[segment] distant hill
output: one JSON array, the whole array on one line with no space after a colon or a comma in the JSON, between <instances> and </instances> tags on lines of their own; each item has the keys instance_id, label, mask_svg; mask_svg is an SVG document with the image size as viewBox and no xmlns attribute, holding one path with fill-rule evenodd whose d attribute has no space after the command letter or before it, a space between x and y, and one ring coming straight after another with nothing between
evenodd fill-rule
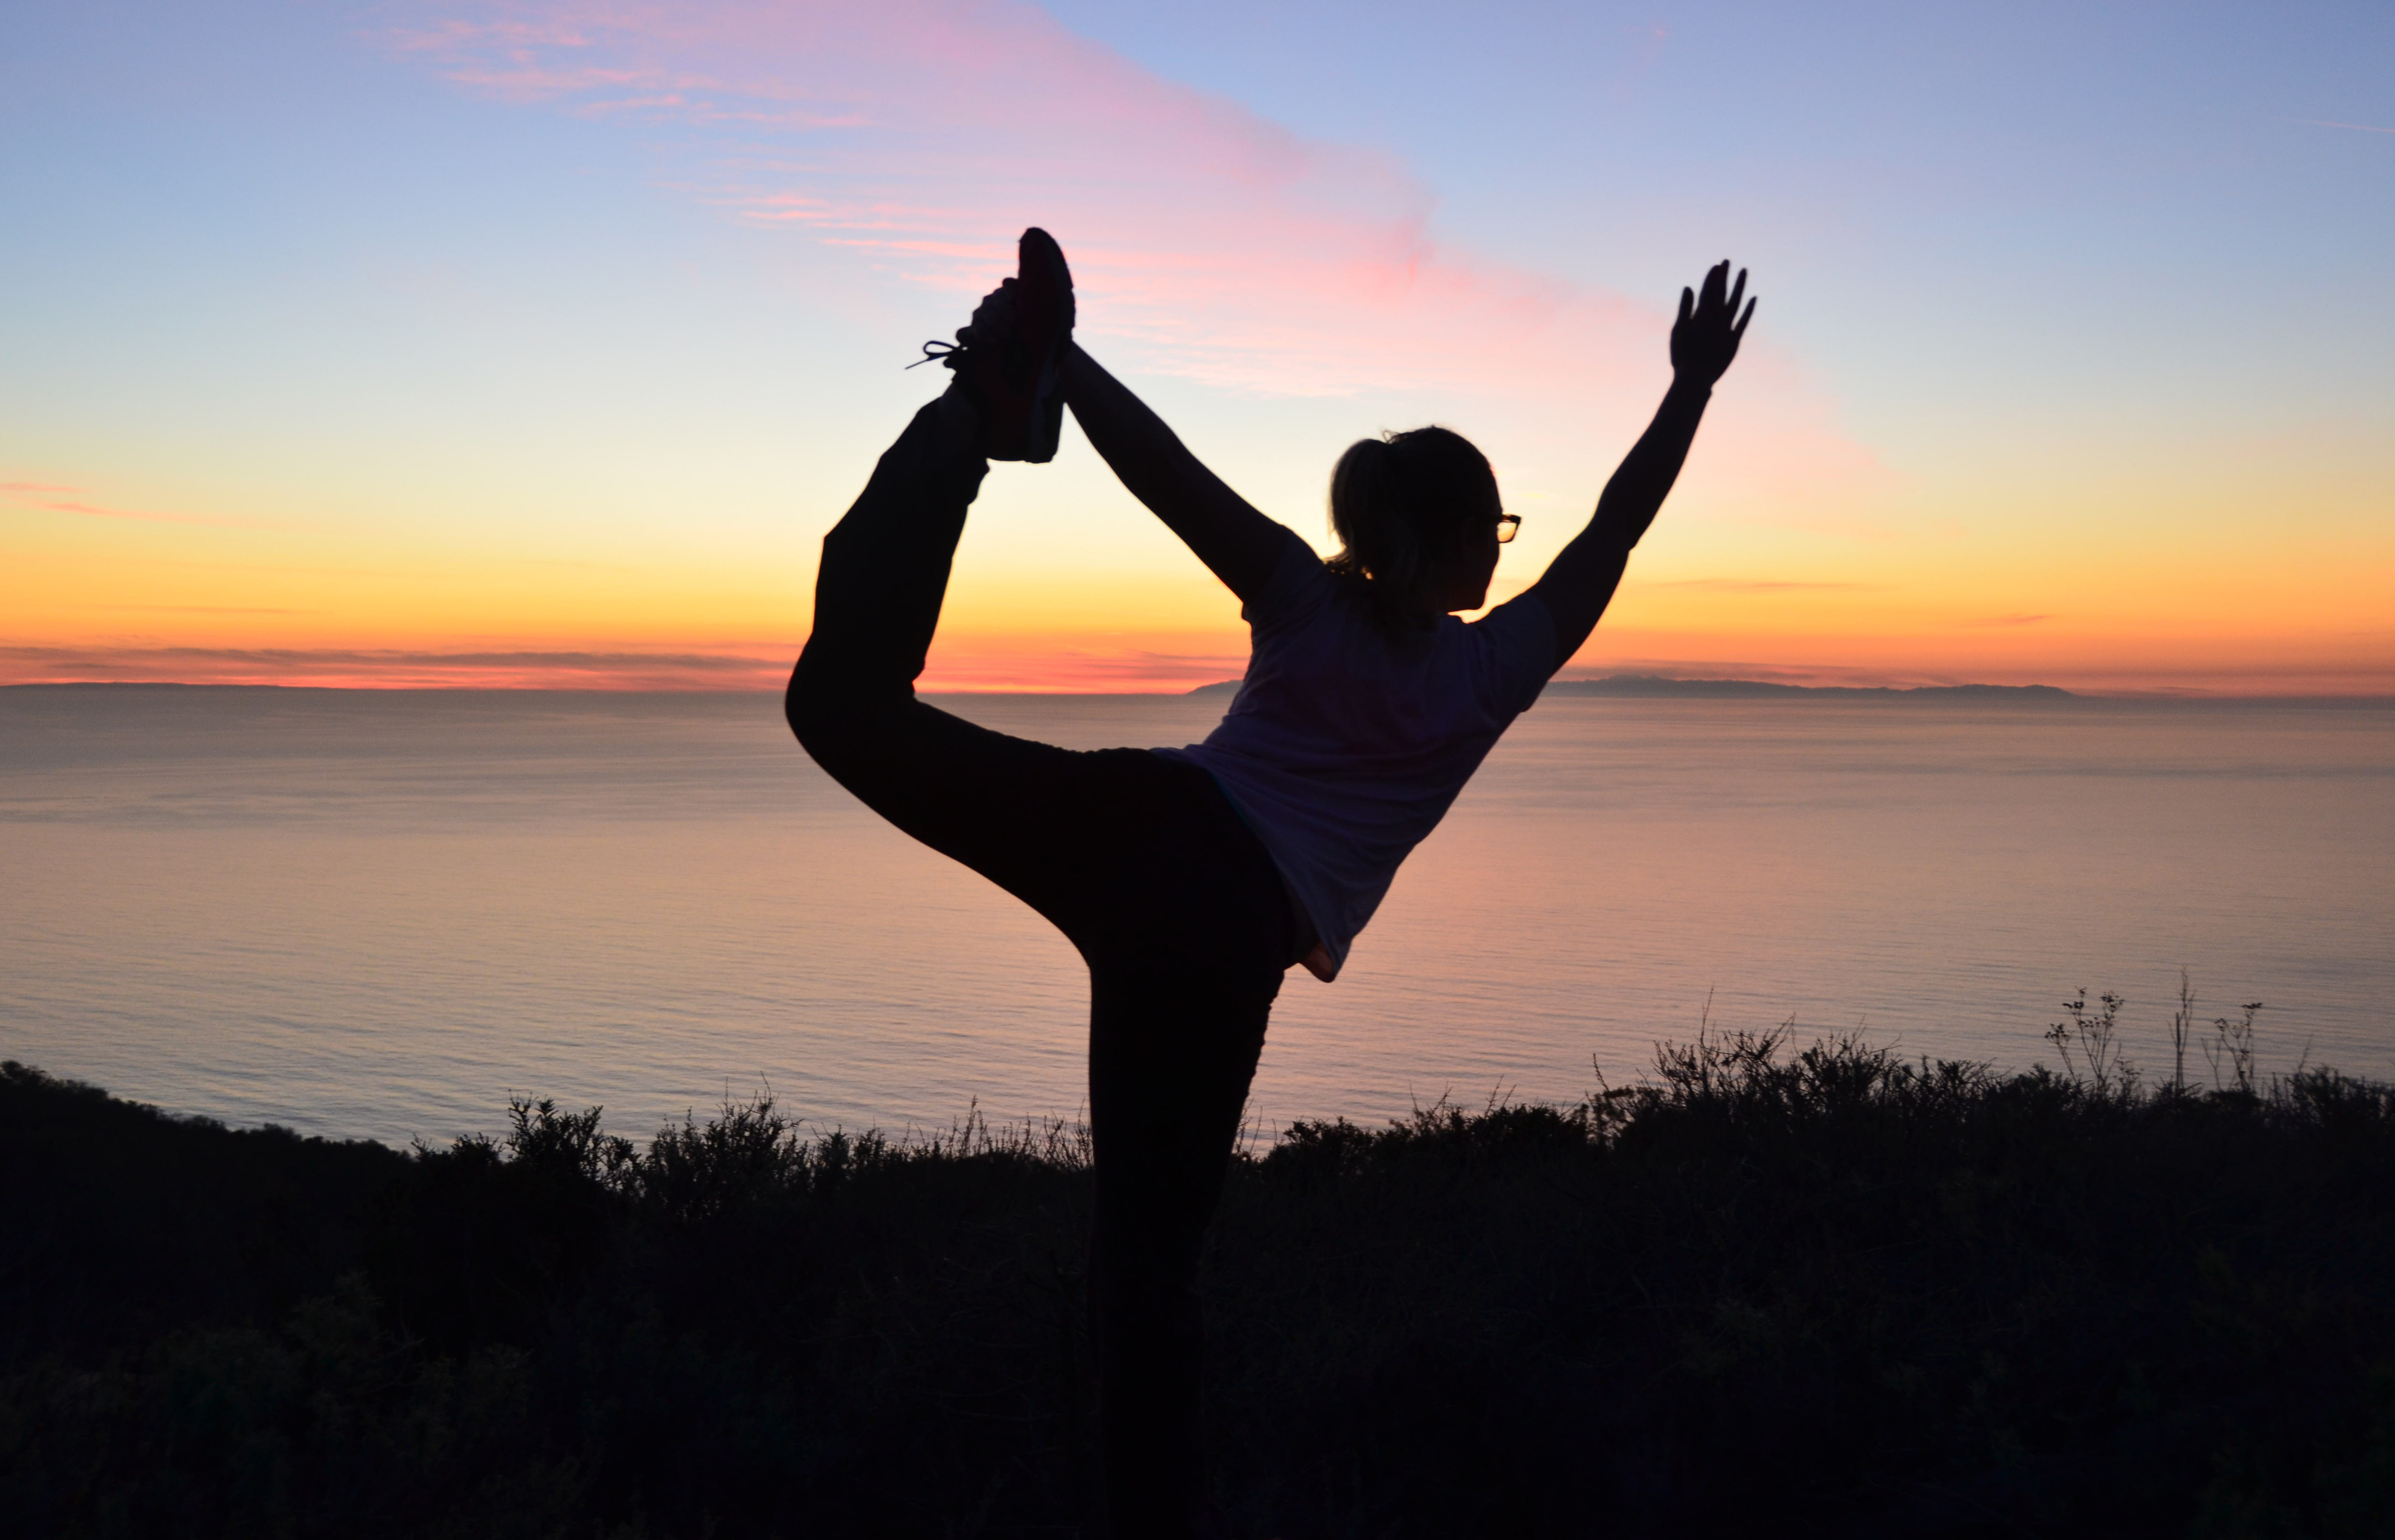
<instances>
[{"instance_id":1,"label":"distant hill","mask_svg":"<svg viewBox=\"0 0 2395 1540\"><path fill-rule=\"evenodd\" d=\"M1555 680L1546 685L1545 695L1672 698L1730 698L1803 696L1887 698L1897 696L1969 700L1978 699L2034 701L2081 698L2073 692L2047 685L2009 686L1987 684L1908 687L1816 687L1742 679L1682 679L1651 675L1621 674L1595 679ZM1232 679L1202 685L1185 692L1192 696L1232 695L1244 681Z\"/></svg>"},{"instance_id":2,"label":"distant hill","mask_svg":"<svg viewBox=\"0 0 2395 1540\"><path fill-rule=\"evenodd\" d=\"M2055 700L2078 698L2073 692L2047 685L2007 686L1988 684L1906 687L1803 686L1747 679L1681 679L1650 675L1614 675L1598 679L1555 680L1546 687L1547 695L1687 698L1730 698L1803 696L1886 698L1897 696L1948 699Z\"/></svg>"}]
</instances>

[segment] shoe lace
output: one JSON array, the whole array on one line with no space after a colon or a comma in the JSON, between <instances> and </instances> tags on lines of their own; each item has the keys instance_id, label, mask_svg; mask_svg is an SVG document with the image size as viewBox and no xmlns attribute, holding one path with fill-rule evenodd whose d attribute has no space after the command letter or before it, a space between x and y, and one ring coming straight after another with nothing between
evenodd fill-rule
<instances>
[{"instance_id":1,"label":"shoe lace","mask_svg":"<svg viewBox=\"0 0 2395 1540\"><path fill-rule=\"evenodd\" d=\"M927 362L939 362L953 369L957 359L966 351L962 347L935 339L922 344L922 356L905 366L908 370Z\"/></svg>"}]
</instances>

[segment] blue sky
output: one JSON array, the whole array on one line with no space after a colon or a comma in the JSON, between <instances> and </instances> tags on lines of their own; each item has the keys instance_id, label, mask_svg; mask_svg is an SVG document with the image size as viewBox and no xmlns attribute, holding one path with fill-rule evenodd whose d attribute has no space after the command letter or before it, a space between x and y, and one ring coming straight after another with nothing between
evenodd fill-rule
<instances>
[{"instance_id":1,"label":"blue sky","mask_svg":"<svg viewBox=\"0 0 2395 1540\"><path fill-rule=\"evenodd\" d=\"M0 538L19 555L0 639L33 670L116 668L161 648L334 652L622 648L774 658L801 634L814 542L924 386L894 364L955 323L1022 222L1047 222L1086 263L1089 339L1258 501L1318 539L1321 477L1344 441L1381 428L1451 420L1488 443L1532 524L1507 561L1517 583L1568 533L1662 380L1655 349L1675 288L1721 255L1752 265L1765 308L1681 491L1585 665L1810 670L1821 677L2041 677L2210 689L2238 675L2339 689L2391 672L2395 578L2395 304L2379 277L2395 229L2395 15L2383 7L1286 6L364 6L255 3L20 7L0 25ZM996 479L958 575L957 683L1105 675L1154 687L1237 660L1236 615L1082 450L1046 480Z\"/></svg>"}]
</instances>

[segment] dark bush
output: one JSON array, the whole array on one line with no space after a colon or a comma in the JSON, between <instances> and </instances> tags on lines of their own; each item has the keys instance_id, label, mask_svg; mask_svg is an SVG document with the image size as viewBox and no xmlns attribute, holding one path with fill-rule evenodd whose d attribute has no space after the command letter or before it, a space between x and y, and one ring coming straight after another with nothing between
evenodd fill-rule
<instances>
[{"instance_id":1,"label":"dark bush","mask_svg":"<svg viewBox=\"0 0 2395 1540\"><path fill-rule=\"evenodd\" d=\"M2384 1535L2395 1517L2395 1090L2322 1072L2216 1094L1901 1059L1852 1039L1791 1051L1779 1034L1734 1034L1661 1049L1650 1078L1570 1106L1432 1107L1389 1128L1305 1123L1234 1170L1209 1268L1215 1345L1211 1420L1225 1532L1258 1536L2122 1533ZM937 1141L801 1135L766 1099L666 1128L642 1150L548 1102L512 1103L507 1135L406 1154L166 1118L12 1065L0 1073L1 1513L48 1534L1093 1534L1092 1413L1080 1275L1087 1144L1065 1125L995 1132L974 1118Z\"/></svg>"}]
</instances>

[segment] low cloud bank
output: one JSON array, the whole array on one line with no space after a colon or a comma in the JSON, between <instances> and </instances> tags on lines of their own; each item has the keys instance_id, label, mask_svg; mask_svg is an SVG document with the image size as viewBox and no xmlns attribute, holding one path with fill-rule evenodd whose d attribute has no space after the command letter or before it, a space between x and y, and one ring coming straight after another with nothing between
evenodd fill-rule
<instances>
[{"instance_id":1,"label":"low cloud bank","mask_svg":"<svg viewBox=\"0 0 2395 1540\"><path fill-rule=\"evenodd\" d=\"M0 647L0 683L158 683L308 686L333 688L428 688L745 691L780 688L797 649L785 656L765 658L728 654L565 651L422 652L396 650L48 647Z\"/></svg>"}]
</instances>

